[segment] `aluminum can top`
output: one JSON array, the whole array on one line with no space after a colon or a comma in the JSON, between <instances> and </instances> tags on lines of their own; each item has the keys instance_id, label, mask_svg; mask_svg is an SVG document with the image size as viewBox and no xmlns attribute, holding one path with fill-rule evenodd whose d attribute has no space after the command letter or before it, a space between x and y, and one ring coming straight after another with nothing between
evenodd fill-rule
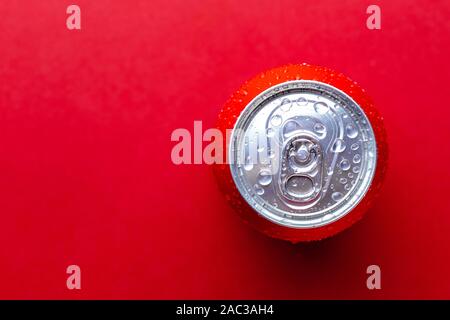
<instances>
[{"instance_id":1,"label":"aluminum can top","mask_svg":"<svg viewBox=\"0 0 450 320\"><path fill-rule=\"evenodd\" d=\"M314 228L329 224L343 217L353 209L365 195L369 188L375 173L377 158L375 135L369 121L362 108L347 94L331 85L316 81L304 80L294 80L272 86L254 98L244 109L239 116L233 129L229 149L231 174L239 192L247 202L256 212L274 223L291 228Z\"/></svg>"}]
</instances>

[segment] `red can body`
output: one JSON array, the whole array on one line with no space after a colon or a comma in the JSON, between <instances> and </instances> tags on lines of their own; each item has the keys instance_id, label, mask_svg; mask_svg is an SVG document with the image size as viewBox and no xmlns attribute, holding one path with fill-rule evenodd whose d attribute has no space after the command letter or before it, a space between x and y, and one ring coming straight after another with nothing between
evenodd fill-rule
<instances>
[{"instance_id":1,"label":"red can body","mask_svg":"<svg viewBox=\"0 0 450 320\"><path fill-rule=\"evenodd\" d=\"M358 84L342 74L324 67L302 64L283 66L266 71L256 76L241 86L230 98L225 104L218 118L217 127L225 137L227 130L233 129L238 117L244 109L254 98L267 89L275 85L294 80L311 80L321 82L332 86L342 91L352 98L363 110L369 120L374 132L377 149L377 162L375 174L368 190L357 206L344 216L328 225L310 228L293 228L276 224L257 213L246 201L239 192L231 175L229 163L216 164L214 170L220 187L230 204L246 223L269 236L293 242L320 240L336 234L352 225L361 218L370 207L379 192L387 166L388 148L382 117L376 109L368 95ZM226 139L224 139L224 150L229 150Z\"/></svg>"}]
</instances>

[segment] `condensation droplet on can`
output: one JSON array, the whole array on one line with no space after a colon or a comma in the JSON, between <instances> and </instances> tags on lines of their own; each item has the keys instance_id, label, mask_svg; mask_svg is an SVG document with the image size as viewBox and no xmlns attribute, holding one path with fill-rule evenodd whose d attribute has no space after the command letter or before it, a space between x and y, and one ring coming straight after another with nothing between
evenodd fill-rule
<instances>
[{"instance_id":1,"label":"condensation droplet on can","mask_svg":"<svg viewBox=\"0 0 450 320\"><path fill-rule=\"evenodd\" d=\"M328 112L329 111L329 107L326 103L322 102L316 102L314 105L314 110L319 114L324 114Z\"/></svg>"},{"instance_id":2,"label":"condensation droplet on can","mask_svg":"<svg viewBox=\"0 0 450 320\"><path fill-rule=\"evenodd\" d=\"M332 196L332 199L336 202L342 199L343 198L343 194L340 192L333 192L331 198Z\"/></svg>"},{"instance_id":3,"label":"condensation droplet on can","mask_svg":"<svg viewBox=\"0 0 450 320\"><path fill-rule=\"evenodd\" d=\"M351 138L352 139L357 137L358 135L358 131L352 124L348 124L346 127L346 133L347 137Z\"/></svg>"},{"instance_id":4,"label":"condensation droplet on can","mask_svg":"<svg viewBox=\"0 0 450 320\"><path fill-rule=\"evenodd\" d=\"M343 152L346 148L346 146L345 141L339 138L337 139L336 139L331 148L331 151L335 153L338 153Z\"/></svg>"},{"instance_id":5,"label":"condensation droplet on can","mask_svg":"<svg viewBox=\"0 0 450 320\"><path fill-rule=\"evenodd\" d=\"M272 175L271 171L267 170L268 169L264 169L260 171L258 175L258 183L263 186L265 186L269 185L272 181Z\"/></svg>"},{"instance_id":6,"label":"condensation droplet on can","mask_svg":"<svg viewBox=\"0 0 450 320\"><path fill-rule=\"evenodd\" d=\"M256 194L261 195L265 194L264 193L264 189L260 186L257 184L254 185L254 189L256 193Z\"/></svg>"},{"instance_id":7,"label":"condensation droplet on can","mask_svg":"<svg viewBox=\"0 0 450 320\"><path fill-rule=\"evenodd\" d=\"M351 166L349 161L348 160L344 158L344 160L343 158L339 164L339 167L344 171L345 171L349 170Z\"/></svg>"},{"instance_id":8,"label":"condensation droplet on can","mask_svg":"<svg viewBox=\"0 0 450 320\"><path fill-rule=\"evenodd\" d=\"M281 116L277 115L275 115L271 118L270 122L273 126L277 127L281 125L282 121L282 120Z\"/></svg>"}]
</instances>

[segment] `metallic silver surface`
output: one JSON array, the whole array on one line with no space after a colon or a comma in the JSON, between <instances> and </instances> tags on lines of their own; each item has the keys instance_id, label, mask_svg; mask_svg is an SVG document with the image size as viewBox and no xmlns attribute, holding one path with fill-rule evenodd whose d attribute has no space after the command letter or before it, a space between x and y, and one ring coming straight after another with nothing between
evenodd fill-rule
<instances>
[{"instance_id":1,"label":"metallic silver surface","mask_svg":"<svg viewBox=\"0 0 450 320\"><path fill-rule=\"evenodd\" d=\"M311 228L326 225L342 217L353 209L364 196L370 185L374 175L376 164L376 144L371 126L361 107L346 94L335 87L319 82L301 80L287 82L271 87L256 97L248 104L239 117L233 130L230 146L231 173L239 191L246 200L259 214L273 222L287 227L300 228Z\"/></svg>"}]
</instances>

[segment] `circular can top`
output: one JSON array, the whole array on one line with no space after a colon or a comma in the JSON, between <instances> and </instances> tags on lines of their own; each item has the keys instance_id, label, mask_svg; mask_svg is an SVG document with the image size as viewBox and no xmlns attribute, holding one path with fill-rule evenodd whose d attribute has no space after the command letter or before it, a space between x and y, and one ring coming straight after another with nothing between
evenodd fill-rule
<instances>
[{"instance_id":1,"label":"circular can top","mask_svg":"<svg viewBox=\"0 0 450 320\"><path fill-rule=\"evenodd\" d=\"M231 175L240 193L250 206L263 217L279 225L292 228L313 228L327 225L343 217L353 209L365 195L375 174L377 155L375 136L370 123L362 108L347 94L333 86L322 82L309 80L292 80L275 85L265 90L248 103L239 116L233 129L229 149Z\"/></svg>"}]
</instances>

